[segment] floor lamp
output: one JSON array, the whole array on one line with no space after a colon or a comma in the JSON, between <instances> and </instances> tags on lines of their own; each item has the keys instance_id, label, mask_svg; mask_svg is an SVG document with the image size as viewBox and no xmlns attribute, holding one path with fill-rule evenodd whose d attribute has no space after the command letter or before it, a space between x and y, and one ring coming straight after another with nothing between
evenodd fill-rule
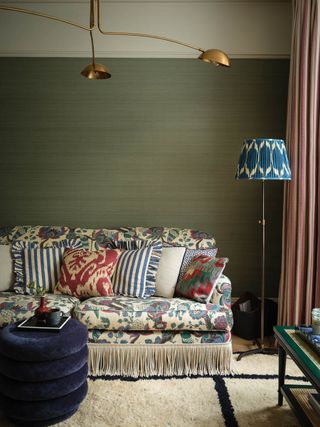
<instances>
[{"instance_id":1,"label":"floor lamp","mask_svg":"<svg viewBox=\"0 0 320 427\"><path fill-rule=\"evenodd\" d=\"M261 280L261 332L259 348L244 352L239 355L238 360L245 356L253 354L273 354L275 350L264 347L264 331L265 309L265 235L266 231L265 208L265 181L270 180L291 180L291 172L284 142L283 140L273 139L258 138L256 139L247 139L243 142L236 174L236 179L254 180L258 180L262 181L262 218L259 222L262 226L262 257Z\"/></svg>"}]
</instances>

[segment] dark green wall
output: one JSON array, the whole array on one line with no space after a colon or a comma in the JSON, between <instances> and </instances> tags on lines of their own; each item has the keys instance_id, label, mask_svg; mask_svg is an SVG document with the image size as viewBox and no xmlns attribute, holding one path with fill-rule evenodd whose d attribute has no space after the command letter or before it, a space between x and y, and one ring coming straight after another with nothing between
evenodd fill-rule
<instances>
[{"instance_id":1,"label":"dark green wall","mask_svg":"<svg viewBox=\"0 0 320 427\"><path fill-rule=\"evenodd\" d=\"M1 201L0 224L51 224L96 227L112 227L130 225L160 225L197 228L214 233L221 255L231 258L226 273L232 278L235 296L248 289L260 295L260 227L258 223L261 205L261 184L257 182L237 182L234 177L242 140L247 137L285 137L287 84L289 62L285 60L233 60L231 69L213 67L200 61L181 59L107 59L99 61L109 66L113 76L108 81L88 81L78 74L87 61L83 59L60 59L1 58L0 63L0 91L1 101L0 132L1 156L0 163ZM277 296L281 247L282 183L267 183L267 295Z\"/></svg>"}]
</instances>

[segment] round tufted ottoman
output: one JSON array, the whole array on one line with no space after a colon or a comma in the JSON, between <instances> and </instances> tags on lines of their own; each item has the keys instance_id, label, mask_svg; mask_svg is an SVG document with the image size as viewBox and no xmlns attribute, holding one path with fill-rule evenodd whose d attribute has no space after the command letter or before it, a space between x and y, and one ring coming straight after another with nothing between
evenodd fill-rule
<instances>
[{"instance_id":1,"label":"round tufted ottoman","mask_svg":"<svg viewBox=\"0 0 320 427\"><path fill-rule=\"evenodd\" d=\"M87 392L87 360L88 356L87 341L88 335L86 326L71 318L64 327L58 332L43 330L26 330L17 328L17 324L9 325L0 332L0 404L5 415L17 424L32 427L52 425L68 418L74 414L85 397Z\"/></svg>"}]
</instances>

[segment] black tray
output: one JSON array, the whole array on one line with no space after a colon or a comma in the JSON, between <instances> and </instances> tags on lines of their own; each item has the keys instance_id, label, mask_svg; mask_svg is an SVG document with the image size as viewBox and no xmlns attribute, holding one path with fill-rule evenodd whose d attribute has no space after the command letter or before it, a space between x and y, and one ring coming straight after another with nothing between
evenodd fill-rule
<instances>
[{"instance_id":1,"label":"black tray","mask_svg":"<svg viewBox=\"0 0 320 427\"><path fill-rule=\"evenodd\" d=\"M296 327L296 332L304 341L308 343L313 350L320 356L320 335L313 335L312 332L312 327L303 325L301 326Z\"/></svg>"},{"instance_id":2,"label":"black tray","mask_svg":"<svg viewBox=\"0 0 320 427\"><path fill-rule=\"evenodd\" d=\"M43 330L50 330L54 331L61 330L71 317L71 316L67 315L66 316L62 316L60 321L58 325L54 326L49 326L45 324L41 324L37 322L37 320L34 316L24 321L18 325L18 328L24 329Z\"/></svg>"}]
</instances>

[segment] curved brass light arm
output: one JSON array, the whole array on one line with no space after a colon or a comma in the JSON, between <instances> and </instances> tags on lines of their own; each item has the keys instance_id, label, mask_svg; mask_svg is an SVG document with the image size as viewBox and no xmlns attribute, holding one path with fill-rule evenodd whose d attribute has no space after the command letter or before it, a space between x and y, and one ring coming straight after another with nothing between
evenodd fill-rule
<instances>
[{"instance_id":1,"label":"curved brass light arm","mask_svg":"<svg viewBox=\"0 0 320 427\"><path fill-rule=\"evenodd\" d=\"M204 49L197 47L195 47L189 44L173 39L161 36L151 34L130 32L107 32L103 31L98 27L99 30L101 34L105 35L114 36L127 36L142 37L156 39L169 42L188 47L189 48L202 52L204 52Z\"/></svg>"},{"instance_id":2,"label":"curved brass light arm","mask_svg":"<svg viewBox=\"0 0 320 427\"><path fill-rule=\"evenodd\" d=\"M90 19L90 27L87 27L78 23L68 20L54 16L49 15L44 13L32 10L30 10L22 8L0 5L0 10L1 10L20 13L31 15L41 17L59 22L78 28L83 30L90 31L94 29L96 27L95 22L94 13L94 9L93 12L93 18ZM91 17L92 15L92 7L94 6L91 6ZM93 1L91 4L92 5Z\"/></svg>"},{"instance_id":3,"label":"curved brass light arm","mask_svg":"<svg viewBox=\"0 0 320 427\"><path fill-rule=\"evenodd\" d=\"M97 1L98 13L98 29L100 33L104 35L117 36L127 36L140 37L156 39L164 41L173 43L187 47L197 51L204 52L205 50L199 47L196 47L187 43L174 39L157 35L144 33L134 32L123 32L105 31L101 28L100 11L100 0L95 0Z\"/></svg>"},{"instance_id":4,"label":"curved brass light arm","mask_svg":"<svg viewBox=\"0 0 320 427\"><path fill-rule=\"evenodd\" d=\"M101 2L100 0L90 0L90 22L88 27L78 23L55 16L33 10L3 5L0 5L0 10L21 13L35 16L59 22L90 32L90 36L92 52L92 63L87 66L81 73L84 76L90 79L106 79L111 77L109 70L104 66L95 62L95 51L92 31L97 27L101 34L109 36L126 36L141 37L160 40L184 46L201 52L199 59L206 62L229 67L230 63L228 56L223 51L216 49L212 49L206 50L178 40L162 36L152 34L133 32L118 32L104 31L101 27L101 20L100 16Z\"/></svg>"}]
</instances>

